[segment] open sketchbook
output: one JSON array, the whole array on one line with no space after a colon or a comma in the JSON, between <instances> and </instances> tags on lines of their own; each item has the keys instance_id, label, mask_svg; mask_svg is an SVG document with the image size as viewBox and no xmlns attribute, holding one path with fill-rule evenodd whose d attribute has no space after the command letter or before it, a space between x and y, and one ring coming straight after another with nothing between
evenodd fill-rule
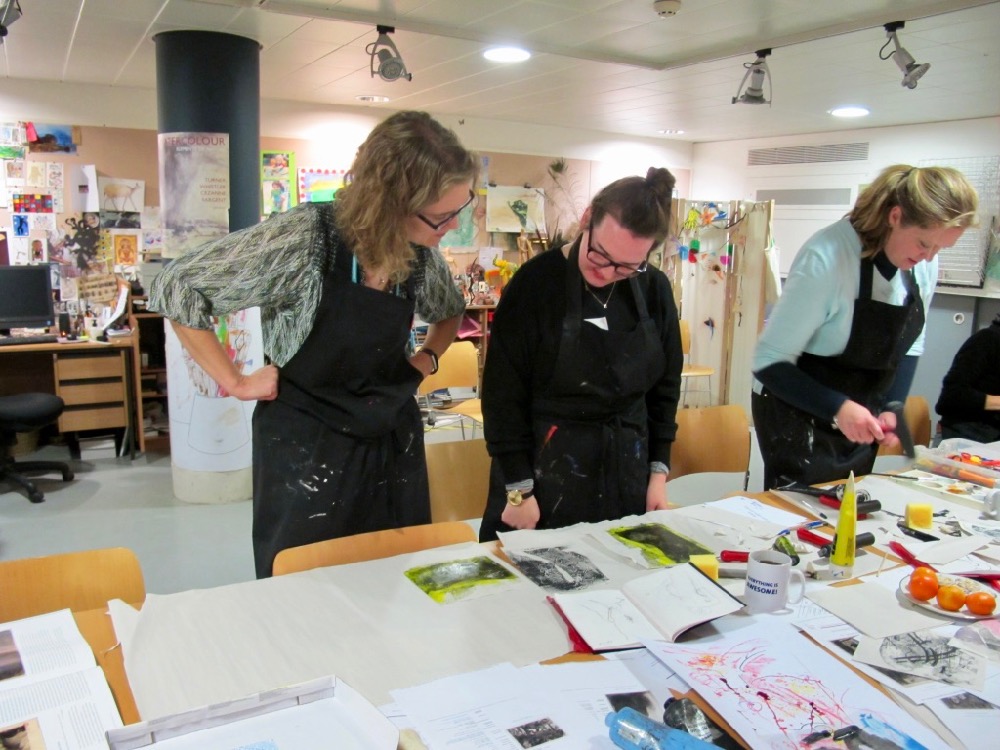
<instances>
[{"instance_id":1,"label":"open sketchbook","mask_svg":"<svg viewBox=\"0 0 1000 750\"><path fill-rule=\"evenodd\" d=\"M552 595L549 600L569 625L576 651L605 651L640 647L645 639L674 641L683 633L694 626L736 611L744 604L692 564L680 564L633 579L617 590L594 590Z\"/></svg>"}]
</instances>

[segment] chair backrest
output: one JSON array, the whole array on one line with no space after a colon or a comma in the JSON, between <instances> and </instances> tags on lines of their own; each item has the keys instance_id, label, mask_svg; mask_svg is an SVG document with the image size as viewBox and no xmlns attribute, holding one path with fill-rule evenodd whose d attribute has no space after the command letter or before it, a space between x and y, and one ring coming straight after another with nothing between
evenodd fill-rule
<instances>
[{"instance_id":1,"label":"chair backrest","mask_svg":"<svg viewBox=\"0 0 1000 750\"><path fill-rule=\"evenodd\" d=\"M131 604L141 604L145 597L144 579L138 559L131 550L124 548L105 548L0 562L0 622L20 619L68 608L74 612L102 608L110 599L120 599Z\"/></svg>"},{"instance_id":2,"label":"chair backrest","mask_svg":"<svg viewBox=\"0 0 1000 750\"><path fill-rule=\"evenodd\" d=\"M418 395L424 395L444 388L455 387L469 388L479 387L478 350L473 342L467 341L461 341L452 343L439 360L439 367L437 372L425 378L418 387Z\"/></svg>"},{"instance_id":3,"label":"chair backrest","mask_svg":"<svg viewBox=\"0 0 1000 750\"><path fill-rule=\"evenodd\" d=\"M281 550L274 559L272 573L277 576L322 567L372 560L447 545L477 540L476 534L468 524L460 521L456 522L434 523L366 533L333 539Z\"/></svg>"},{"instance_id":4,"label":"chair backrest","mask_svg":"<svg viewBox=\"0 0 1000 750\"><path fill-rule=\"evenodd\" d=\"M682 352L685 357L690 354L691 340L690 328L688 322L684 319L679 319L679 325L682 348Z\"/></svg>"},{"instance_id":5,"label":"chair backrest","mask_svg":"<svg viewBox=\"0 0 1000 750\"><path fill-rule=\"evenodd\" d=\"M711 407L678 409L676 417L678 428L677 435L671 450L671 466L670 479L701 472L744 472L745 479L749 468L750 452L749 422L745 410L739 405L732 404Z\"/></svg>"},{"instance_id":6,"label":"chair backrest","mask_svg":"<svg viewBox=\"0 0 1000 750\"><path fill-rule=\"evenodd\" d=\"M482 517L488 492L491 461L484 439L470 439L425 444L431 506L431 517L433 522L458 521Z\"/></svg>"},{"instance_id":7,"label":"chair backrest","mask_svg":"<svg viewBox=\"0 0 1000 750\"><path fill-rule=\"evenodd\" d=\"M904 406L903 417L909 429L915 445L929 446L931 438L931 420L929 403L925 397L917 395L907 396ZM902 455L902 447L897 444L890 448L879 446L878 455Z\"/></svg>"}]
</instances>

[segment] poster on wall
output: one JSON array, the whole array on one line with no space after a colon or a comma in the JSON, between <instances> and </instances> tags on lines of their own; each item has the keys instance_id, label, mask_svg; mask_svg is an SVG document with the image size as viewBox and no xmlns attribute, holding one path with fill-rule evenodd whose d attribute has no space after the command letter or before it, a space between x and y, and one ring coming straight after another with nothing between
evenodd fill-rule
<instances>
[{"instance_id":1,"label":"poster on wall","mask_svg":"<svg viewBox=\"0 0 1000 750\"><path fill-rule=\"evenodd\" d=\"M345 185L346 170L319 168L309 168L303 167L298 170L298 197L301 202L320 202L331 201L337 191Z\"/></svg>"},{"instance_id":2,"label":"poster on wall","mask_svg":"<svg viewBox=\"0 0 1000 750\"><path fill-rule=\"evenodd\" d=\"M206 242L227 235L229 226L229 135L222 133L179 133L158 134L161 208L161 218L163 226L163 258L175 258Z\"/></svg>"},{"instance_id":3,"label":"poster on wall","mask_svg":"<svg viewBox=\"0 0 1000 750\"><path fill-rule=\"evenodd\" d=\"M486 231L491 232L533 233L537 231L545 233L544 206L544 190L537 188L491 186L487 188Z\"/></svg>"},{"instance_id":4,"label":"poster on wall","mask_svg":"<svg viewBox=\"0 0 1000 750\"><path fill-rule=\"evenodd\" d=\"M296 183L294 179L295 171L294 152L284 151L261 151L262 214L266 216L272 213L282 212L297 204L297 194Z\"/></svg>"},{"instance_id":5,"label":"poster on wall","mask_svg":"<svg viewBox=\"0 0 1000 750\"><path fill-rule=\"evenodd\" d=\"M79 127L67 125L27 122L25 128L29 153L62 153L75 154L82 139Z\"/></svg>"}]
</instances>

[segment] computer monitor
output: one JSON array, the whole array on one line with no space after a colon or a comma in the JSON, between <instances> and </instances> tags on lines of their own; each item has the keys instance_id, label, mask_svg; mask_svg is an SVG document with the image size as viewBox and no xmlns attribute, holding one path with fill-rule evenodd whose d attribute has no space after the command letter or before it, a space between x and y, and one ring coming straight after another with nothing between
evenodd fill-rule
<instances>
[{"instance_id":1,"label":"computer monitor","mask_svg":"<svg viewBox=\"0 0 1000 750\"><path fill-rule=\"evenodd\" d=\"M55 322L50 268L48 264L34 265L0 266L0 334L9 335L12 328L32 328L54 326Z\"/></svg>"}]
</instances>

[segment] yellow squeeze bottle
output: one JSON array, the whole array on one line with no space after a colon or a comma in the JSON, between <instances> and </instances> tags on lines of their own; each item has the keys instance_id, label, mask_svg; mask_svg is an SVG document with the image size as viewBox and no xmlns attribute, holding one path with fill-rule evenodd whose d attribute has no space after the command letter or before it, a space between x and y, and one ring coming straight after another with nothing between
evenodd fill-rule
<instances>
[{"instance_id":1,"label":"yellow squeeze bottle","mask_svg":"<svg viewBox=\"0 0 1000 750\"><path fill-rule=\"evenodd\" d=\"M855 557L857 514L855 482L854 475L852 470L847 481L840 506L833 549L829 558L834 578L848 578L852 576Z\"/></svg>"}]
</instances>

